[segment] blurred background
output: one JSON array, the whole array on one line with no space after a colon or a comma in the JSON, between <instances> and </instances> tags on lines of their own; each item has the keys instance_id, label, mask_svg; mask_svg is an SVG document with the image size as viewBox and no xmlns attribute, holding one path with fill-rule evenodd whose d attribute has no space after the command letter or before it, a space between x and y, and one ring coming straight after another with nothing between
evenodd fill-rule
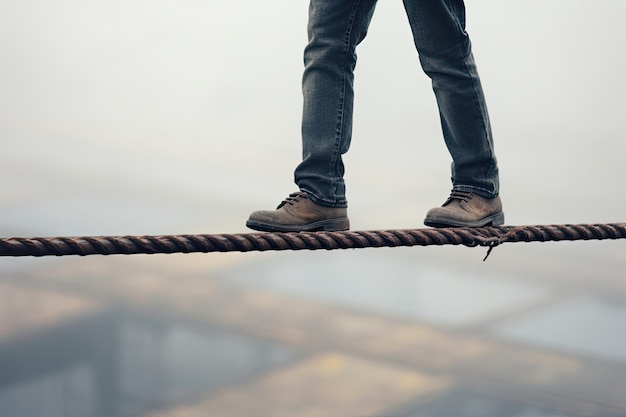
<instances>
[{"instance_id":1,"label":"blurred background","mask_svg":"<svg viewBox=\"0 0 626 417\"><path fill-rule=\"evenodd\" d=\"M321 416L532 417L626 416L626 262L624 241L514 244L500 246L483 264L484 249L441 247L302 252L0 259L0 417L58 417ZM291 174L300 157L301 71L308 3L304 1L260 1L216 2L152 0L77 1L0 1L0 237L209 233L242 233L250 211L275 207L294 187ZM484 0L467 2L468 24L493 123L508 225L625 222L626 206L623 189L626 147L624 59L626 3L620 0L507 2ZM421 227L425 211L444 202L449 190L449 157L442 141L434 96L419 66L401 1L380 1L366 41L359 47L353 144L346 160L352 230Z\"/></svg>"}]
</instances>

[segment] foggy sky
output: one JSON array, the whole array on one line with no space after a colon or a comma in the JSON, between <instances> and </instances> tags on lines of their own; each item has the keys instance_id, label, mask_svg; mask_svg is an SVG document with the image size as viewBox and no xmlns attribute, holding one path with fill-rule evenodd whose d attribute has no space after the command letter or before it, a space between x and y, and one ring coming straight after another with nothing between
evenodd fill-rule
<instances>
[{"instance_id":1,"label":"foggy sky","mask_svg":"<svg viewBox=\"0 0 626 417\"><path fill-rule=\"evenodd\" d=\"M228 226L241 231L249 210L273 206L293 189L292 172L299 159L300 86L307 6L306 1L235 2L113 1L0 1L0 123L2 182L1 205L28 204L54 196L96 192L101 200L151 192L195 199L209 207ZM482 0L467 2L468 26L491 114L502 178L502 194L508 221L515 224L624 221L626 202L621 191L624 178L623 156L626 152L623 98L626 94L623 22L626 5L620 0L591 2ZM400 1L381 1L378 6L368 37L358 50L354 136L352 149L346 157L348 190L354 225L365 228L420 225L423 211L442 202L449 190L449 157L443 144L434 98L428 80L421 71ZM397 225L390 223L386 201L399 201L395 209ZM52 231L62 233L73 222L70 217ZM14 172L28 168L28 175L15 177ZM59 177L48 185L51 170Z\"/></svg>"}]
</instances>

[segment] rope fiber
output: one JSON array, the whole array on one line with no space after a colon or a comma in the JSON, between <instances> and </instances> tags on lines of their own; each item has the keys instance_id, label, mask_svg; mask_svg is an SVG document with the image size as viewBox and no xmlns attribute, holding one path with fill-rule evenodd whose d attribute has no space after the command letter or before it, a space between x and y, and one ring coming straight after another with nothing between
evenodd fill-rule
<instances>
[{"instance_id":1,"label":"rope fiber","mask_svg":"<svg viewBox=\"0 0 626 417\"><path fill-rule=\"evenodd\" d=\"M154 254L267 251L292 250L324 250L381 247L448 245L480 246L489 248L485 261L493 248L507 242L535 242L619 239L626 239L626 223L594 224L486 227L480 228L455 228L361 231L272 233L171 235L153 236L111 236L8 238L0 238L0 256L32 256L39 257L43 256L137 254Z\"/></svg>"}]
</instances>

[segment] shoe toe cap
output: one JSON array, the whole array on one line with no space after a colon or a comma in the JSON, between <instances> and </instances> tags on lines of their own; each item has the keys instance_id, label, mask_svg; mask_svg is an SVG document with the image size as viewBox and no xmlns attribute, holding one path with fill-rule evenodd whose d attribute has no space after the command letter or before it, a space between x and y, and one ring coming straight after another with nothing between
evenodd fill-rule
<instances>
[{"instance_id":1,"label":"shoe toe cap","mask_svg":"<svg viewBox=\"0 0 626 417\"><path fill-rule=\"evenodd\" d=\"M248 220L251 221L261 221L270 222L275 220L276 214L275 216L275 211L267 210L258 210L260 211L255 211L250 215Z\"/></svg>"}]
</instances>

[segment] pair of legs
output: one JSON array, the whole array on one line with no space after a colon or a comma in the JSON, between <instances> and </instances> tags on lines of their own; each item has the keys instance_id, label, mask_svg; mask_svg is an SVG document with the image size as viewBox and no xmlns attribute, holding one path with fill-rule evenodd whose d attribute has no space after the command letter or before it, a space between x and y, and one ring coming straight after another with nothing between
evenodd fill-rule
<instances>
[{"instance_id":1,"label":"pair of legs","mask_svg":"<svg viewBox=\"0 0 626 417\"><path fill-rule=\"evenodd\" d=\"M365 38L377 0L310 0L308 34L309 42L305 50L305 69L303 79L304 104L302 126L303 161L295 169L295 183L315 203L329 207L346 207L343 155L349 149L352 130L354 68L357 60L356 47ZM431 78L439 109L444 139L452 158L452 176L453 190L472 192L487 198L497 197L499 191L498 172L489 119L481 85L472 53L470 40L465 30L465 9L463 0L403 0L423 70Z\"/></svg>"},{"instance_id":2,"label":"pair of legs","mask_svg":"<svg viewBox=\"0 0 626 417\"><path fill-rule=\"evenodd\" d=\"M303 79L304 106L302 124L303 159L295 171L295 181L301 191L291 195L274 210L253 212L246 224L256 230L285 232L290 231L345 230L349 228L342 156L349 149L352 130L354 69L356 65L356 47L365 38L377 0L310 0L308 31L309 42L305 50L305 69ZM429 211L424 222L430 226L441 227L458 226L475 227L503 224L504 217L499 196L498 170L494 151L489 119L481 85L471 50L471 44L465 29L465 9L463 0L403 0L423 70L431 78L439 109L444 139L452 158L452 192L444 205Z\"/></svg>"}]
</instances>

